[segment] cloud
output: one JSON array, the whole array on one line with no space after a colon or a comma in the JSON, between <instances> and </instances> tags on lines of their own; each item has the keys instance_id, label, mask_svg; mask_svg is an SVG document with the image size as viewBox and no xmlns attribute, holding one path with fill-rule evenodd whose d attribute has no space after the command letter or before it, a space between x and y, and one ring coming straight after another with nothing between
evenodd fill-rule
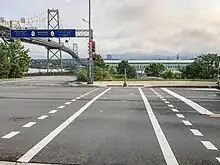
<instances>
[{"instance_id":1,"label":"cloud","mask_svg":"<svg viewBox=\"0 0 220 165\"><path fill-rule=\"evenodd\" d=\"M219 51L220 45L220 0L186 0L182 1L172 0L92 0L92 26L97 44L97 51L102 54L134 52L139 53L153 54L156 52L170 52L171 54L175 54L183 52L196 53L201 53L211 51ZM83 22L82 18L88 19L88 0L73 1L71 0L31 0L24 0L20 1L8 0L7 1L3 1L0 7L0 16L5 16L6 19L19 19L23 16L28 16L30 17L41 13L48 8L59 8L62 23L65 28L88 28L88 24ZM78 43L80 56L83 57L87 56L88 50L88 39L71 39L70 45L74 42Z\"/></svg>"}]
</instances>

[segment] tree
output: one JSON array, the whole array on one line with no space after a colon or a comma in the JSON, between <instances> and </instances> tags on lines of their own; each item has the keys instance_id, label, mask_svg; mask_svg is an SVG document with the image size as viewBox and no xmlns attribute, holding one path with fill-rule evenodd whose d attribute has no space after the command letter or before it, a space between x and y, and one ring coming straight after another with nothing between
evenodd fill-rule
<instances>
[{"instance_id":1,"label":"tree","mask_svg":"<svg viewBox=\"0 0 220 165\"><path fill-rule=\"evenodd\" d=\"M106 68L107 67L102 57L100 57L102 56L98 54L94 54L93 57L93 61L94 67Z\"/></svg>"},{"instance_id":2,"label":"tree","mask_svg":"<svg viewBox=\"0 0 220 165\"><path fill-rule=\"evenodd\" d=\"M135 78L137 74L136 75L136 70L134 66L129 66L127 73L127 77L130 78Z\"/></svg>"},{"instance_id":3,"label":"tree","mask_svg":"<svg viewBox=\"0 0 220 165\"><path fill-rule=\"evenodd\" d=\"M162 74L165 70L166 69L164 65L161 63L152 63L145 68L145 73L150 76L154 76L158 77L162 75Z\"/></svg>"},{"instance_id":4,"label":"tree","mask_svg":"<svg viewBox=\"0 0 220 165\"><path fill-rule=\"evenodd\" d=\"M219 61L220 61L220 57L216 54L212 54L208 53L210 54L203 54L198 56L192 64L188 65L180 70L181 73L184 78L193 78L208 79L212 79L216 77L217 77Z\"/></svg>"},{"instance_id":5,"label":"tree","mask_svg":"<svg viewBox=\"0 0 220 165\"><path fill-rule=\"evenodd\" d=\"M16 41L8 44L3 42L0 45L0 69L3 71L0 71L0 77L11 77L11 78L15 77L19 77L23 76L24 73L28 71L30 64L30 58L28 55L28 50L27 48L26 50L19 40Z\"/></svg>"},{"instance_id":6,"label":"tree","mask_svg":"<svg viewBox=\"0 0 220 165\"><path fill-rule=\"evenodd\" d=\"M162 77L165 79L171 79L175 77L175 74L170 70L169 69L165 70L162 74Z\"/></svg>"},{"instance_id":7,"label":"tree","mask_svg":"<svg viewBox=\"0 0 220 165\"><path fill-rule=\"evenodd\" d=\"M0 78L7 78L9 73L10 68L10 64L8 59L7 57L4 49L2 49L1 45L0 48Z\"/></svg>"},{"instance_id":8,"label":"tree","mask_svg":"<svg viewBox=\"0 0 220 165\"><path fill-rule=\"evenodd\" d=\"M124 74L125 72L125 68L127 71L127 77L130 78L135 78L136 76L136 71L135 67L130 65L127 60L125 60L121 61L118 65L117 70L118 74Z\"/></svg>"}]
</instances>

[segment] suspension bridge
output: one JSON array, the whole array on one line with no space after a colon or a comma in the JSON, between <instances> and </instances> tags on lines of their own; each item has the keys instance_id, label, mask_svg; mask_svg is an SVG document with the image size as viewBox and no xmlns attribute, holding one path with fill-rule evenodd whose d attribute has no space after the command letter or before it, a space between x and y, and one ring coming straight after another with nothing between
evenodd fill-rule
<instances>
[{"instance_id":1,"label":"suspension bridge","mask_svg":"<svg viewBox=\"0 0 220 165\"><path fill-rule=\"evenodd\" d=\"M64 27L62 23L62 20L58 9L48 9L48 10L36 16L28 18L22 18L19 20L0 20L0 38L2 38L4 42L13 42L13 41L18 38L12 38L11 35L11 30L34 29L53 29L51 30L59 29L63 29ZM75 42L72 46L65 44L70 40L66 40L63 42L61 42L61 38L40 38L32 37L30 38L23 37L19 38L22 42L36 45L45 47L47 51L47 71L49 72L53 70L53 69L57 69L58 71L62 71L63 68L62 63L62 52L64 52L70 55L76 61L76 65L79 65L81 63L79 59L78 52L78 46ZM76 37L80 38L89 37L89 30L87 29L76 29ZM60 64L55 67L50 65L52 59L58 59Z\"/></svg>"}]
</instances>

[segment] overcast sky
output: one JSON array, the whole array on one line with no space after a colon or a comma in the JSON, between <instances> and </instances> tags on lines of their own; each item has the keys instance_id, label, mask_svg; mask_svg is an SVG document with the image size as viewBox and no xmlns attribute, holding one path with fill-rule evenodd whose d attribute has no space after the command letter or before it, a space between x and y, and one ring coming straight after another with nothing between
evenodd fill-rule
<instances>
[{"instance_id":1,"label":"overcast sky","mask_svg":"<svg viewBox=\"0 0 220 165\"><path fill-rule=\"evenodd\" d=\"M191 53L220 52L220 0L92 0L93 13L92 24L95 34L95 39L97 43L97 51L103 55L109 54L128 53L139 53L154 54L159 52L163 52L175 55L187 52ZM2 0L0 7L0 16L4 16L7 19L19 19L24 16L27 17L31 17L39 14L45 11L49 8L58 8L60 12L62 23L65 28L86 28L87 24L82 21L82 18L88 19L88 0ZM85 57L87 52L87 39L72 39L72 42L75 42L79 44L79 52L81 57ZM41 55L45 56L45 50L41 48L31 46L32 53L31 56Z\"/></svg>"}]
</instances>

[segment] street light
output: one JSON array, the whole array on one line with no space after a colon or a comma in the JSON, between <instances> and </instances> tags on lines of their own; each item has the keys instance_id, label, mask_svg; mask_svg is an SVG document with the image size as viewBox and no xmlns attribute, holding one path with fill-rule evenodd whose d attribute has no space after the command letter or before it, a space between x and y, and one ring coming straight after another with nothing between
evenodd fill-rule
<instances>
[{"instance_id":1,"label":"street light","mask_svg":"<svg viewBox=\"0 0 220 165\"><path fill-rule=\"evenodd\" d=\"M89 23L89 21L88 21L83 18L82 21L87 22L85 23Z\"/></svg>"}]
</instances>

